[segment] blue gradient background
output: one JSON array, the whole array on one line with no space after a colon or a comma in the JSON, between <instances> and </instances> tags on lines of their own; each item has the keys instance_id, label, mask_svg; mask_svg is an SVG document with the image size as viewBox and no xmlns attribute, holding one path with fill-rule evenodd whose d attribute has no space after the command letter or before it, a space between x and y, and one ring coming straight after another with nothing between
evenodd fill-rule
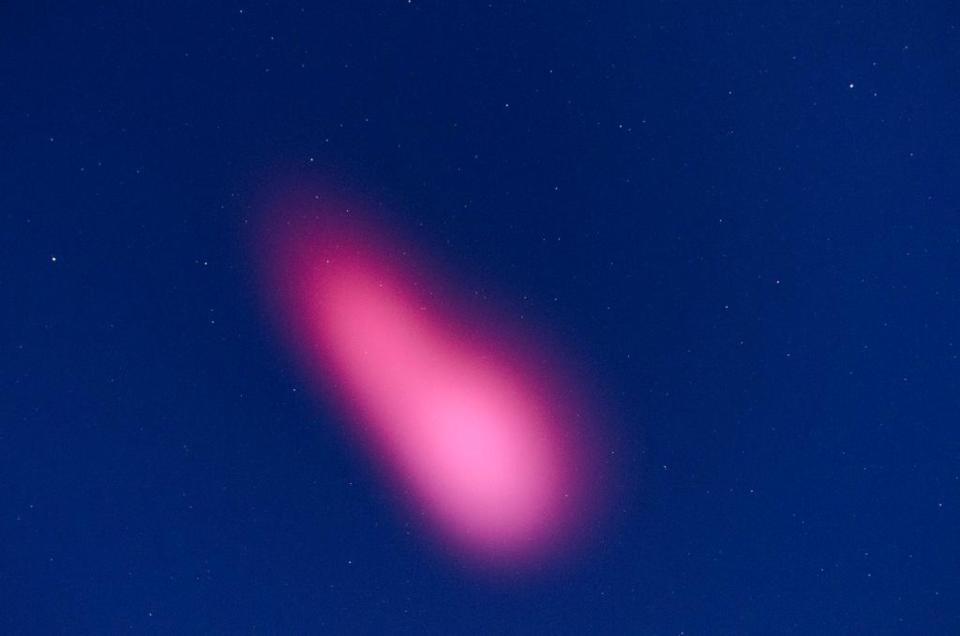
<instances>
[{"instance_id":1,"label":"blue gradient background","mask_svg":"<svg viewBox=\"0 0 960 636\"><path fill-rule=\"evenodd\" d=\"M0 629L11 634L180 633L960 634L960 325L960 15L953 3L402 2L7 3L0 10ZM568 342L612 411L624 477L613 519L576 562L537 582L503 587L481 584L435 552L343 436L341 417L315 400L263 321L247 240L259 193L288 175L338 180L375 199L475 294Z\"/></svg>"}]
</instances>

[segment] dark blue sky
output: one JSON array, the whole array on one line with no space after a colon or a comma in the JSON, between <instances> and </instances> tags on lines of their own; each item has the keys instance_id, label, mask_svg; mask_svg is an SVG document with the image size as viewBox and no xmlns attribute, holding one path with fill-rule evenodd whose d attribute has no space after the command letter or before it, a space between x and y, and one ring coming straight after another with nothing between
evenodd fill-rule
<instances>
[{"instance_id":1,"label":"dark blue sky","mask_svg":"<svg viewBox=\"0 0 960 636\"><path fill-rule=\"evenodd\" d=\"M6 633L245 633L960 634L960 22L954 3L398 2L349 3L8 3L0 12L0 630ZM249 245L261 193L293 177L336 181L382 205L391 220L470 290L566 344L609 411L622 470L613 516L573 562L537 581L503 587L481 582L437 553L344 435L345 418L312 392L265 322Z\"/></svg>"}]
</instances>

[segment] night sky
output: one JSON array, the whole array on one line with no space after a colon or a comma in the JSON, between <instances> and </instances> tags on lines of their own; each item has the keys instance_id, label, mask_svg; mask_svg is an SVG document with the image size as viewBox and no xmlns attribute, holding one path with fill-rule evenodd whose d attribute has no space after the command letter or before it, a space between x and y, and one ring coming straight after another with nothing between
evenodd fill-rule
<instances>
[{"instance_id":1,"label":"night sky","mask_svg":"<svg viewBox=\"0 0 960 636\"><path fill-rule=\"evenodd\" d=\"M0 631L6 634L958 634L960 628L960 12L952 2L392 2L4 3L0 18ZM358 414L337 405L335 382L306 371L275 326L257 252L290 190L323 204L332 194L363 202L387 237L423 256L479 316L492 311L524 333L547 342L600 414L577 425L603 431L600 455L606 478L591 485L606 505L567 552L534 573L506 564L494 579L443 551L367 450L352 437Z\"/></svg>"}]
</instances>

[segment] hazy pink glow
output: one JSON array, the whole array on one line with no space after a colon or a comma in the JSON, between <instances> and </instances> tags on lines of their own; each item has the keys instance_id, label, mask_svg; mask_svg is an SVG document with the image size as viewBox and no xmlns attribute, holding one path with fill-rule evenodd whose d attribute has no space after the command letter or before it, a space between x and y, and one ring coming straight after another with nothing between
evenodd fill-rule
<instances>
[{"instance_id":1,"label":"hazy pink glow","mask_svg":"<svg viewBox=\"0 0 960 636\"><path fill-rule=\"evenodd\" d=\"M268 232L268 291L275 296L284 332L320 388L333 391L375 457L383 459L388 477L430 521L438 537L464 557L487 564L538 562L564 544L590 510L585 495L596 486L588 483L588 444L577 433L583 410L535 348L516 345L520 340L475 315L453 309L456 300L398 245L370 226L336 216L341 209L330 203L335 210L312 210L313 221L286 214Z\"/></svg>"}]
</instances>

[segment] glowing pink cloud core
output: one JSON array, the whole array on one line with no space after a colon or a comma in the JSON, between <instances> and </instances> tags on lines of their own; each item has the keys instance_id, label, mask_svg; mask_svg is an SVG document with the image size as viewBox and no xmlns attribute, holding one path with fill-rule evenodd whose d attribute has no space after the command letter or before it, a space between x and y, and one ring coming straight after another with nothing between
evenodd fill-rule
<instances>
[{"instance_id":1,"label":"glowing pink cloud core","mask_svg":"<svg viewBox=\"0 0 960 636\"><path fill-rule=\"evenodd\" d=\"M537 562L563 545L589 515L598 485L591 482L591 445L586 442L583 407L546 354L501 324L464 308L428 268L414 261L406 247L377 227L357 220L356 207L347 215L341 202L280 211L265 232L267 275L265 282L285 336L319 389L333 394L392 483L426 518L441 541L469 560L486 564L523 564Z\"/></svg>"}]
</instances>

